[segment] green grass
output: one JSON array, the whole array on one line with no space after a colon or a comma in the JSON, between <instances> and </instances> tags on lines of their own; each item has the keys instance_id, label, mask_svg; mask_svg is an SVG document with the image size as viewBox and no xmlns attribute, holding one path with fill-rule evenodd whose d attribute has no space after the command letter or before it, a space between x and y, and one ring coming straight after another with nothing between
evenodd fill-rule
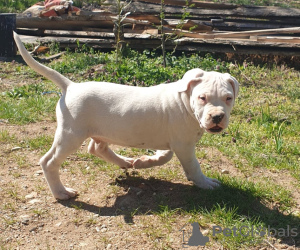
<instances>
[{"instance_id":1,"label":"green grass","mask_svg":"<svg viewBox=\"0 0 300 250\"><path fill-rule=\"evenodd\" d=\"M300 174L299 169L299 138L300 124L299 109L300 103L299 80L300 72L287 67L272 67L250 64L239 65L223 61L208 54L204 57L197 54L187 56L183 54L177 57L168 54L166 69L161 66L162 58L153 52L146 51L142 53L128 51L126 57L119 64L115 63L115 53L101 53L83 48L76 53L68 52L59 60L53 62L48 65L69 77L83 80L110 81L129 85L148 86L180 79L186 70L197 67L207 70L217 70L230 73L240 81L240 92L233 111L229 128L221 135L204 134L197 148L197 155L203 163L202 168L210 176L222 180L223 186L215 191L201 192L197 187L171 183L183 179L181 168L163 168L150 169L129 177L131 184L148 181L153 187L162 186L176 194L176 199L158 193L147 198L153 201L150 207L143 207L143 196L139 207L126 211L130 216L154 214L160 221L155 227L147 226L144 232L151 240L162 239L163 244L156 243L159 248L168 247L171 243L169 236L176 225L177 221L193 222L198 221L202 228L209 229L210 244L219 243L228 249L252 248L263 246L267 236L263 237L252 236L246 237L220 234L212 235L211 223L226 228L245 226L259 228L271 226L276 228L299 225L300 218L292 213L296 205L289 187L269 180L268 176L254 177L257 172L271 171L276 173L283 171L297 180L294 188L299 189ZM58 87L34 73L26 66L14 62L15 71L9 72L8 79L23 78L27 81L29 77L42 83L23 84L3 89L0 101L0 117L12 124L22 125L45 120L55 120L55 106L58 99ZM85 191L95 186L97 173L102 172L113 178L123 171L118 171L116 166L110 165L95 157L78 151L75 161L80 157L79 169L72 168L72 157L65 163L64 168L69 168L72 175L84 175L87 180ZM16 137L6 129L1 129L0 134L1 143L16 144L27 150L43 153L49 148L52 142L52 136L42 136L38 135L33 138L26 138L19 142ZM213 149L227 159L240 172L250 178L221 175L209 166L222 159L210 158L205 149ZM150 152L136 149L120 149L119 154L133 156ZM109 194L118 195L122 186L118 185L110 185ZM17 193L9 192L10 197L18 197ZM10 68L10 64L2 66L6 71ZM140 176L156 176L146 180ZM86 224L92 225L94 221L88 220ZM101 65L101 71L94 70ZM6 224L14 223L6 220Z\"/></svg>"},{"instance_id":2,"label":"green grass","mask_svg":"<svg viewBox=\"0 0 300 250\"><path fill-rule=\"evenodd\" d=\"M48 146L52 144L53 140L53 136L41 135L34 138L26 138L20 142L21 147L29 148L31 150L40 150L42 154L45 154L48 150Z\"/></svg>"},{"instance_id":3,"label":"green grass","mask_svg":"<svg viewBox=\"0 0 300 250\"><path fill-rule=\"evenodd\" d=\"M51 85L44 83L42 84L35 84L19 86L15 87L12 89L2 92L2 96L0 100L0 116L2 119L6 119L13 123L18 124L25 124L29 122L35 122L39 121L48 114L53 114L48 118L51 120L55 120L53 113L55 110L56 103L58 99L57 88L51 84Z\"/></svg>"},{"instance_id":4,"label":"green grass","mask_svg":"<svg viewBox=\"0 0 300 250\"><path fill-rule=\"evenodd\" d=\"M0 4L0 12L4 13L13 12L19 12L23 11L27 8L38 2L35 0L2 0Z\"/></svg>"}]
</instances>

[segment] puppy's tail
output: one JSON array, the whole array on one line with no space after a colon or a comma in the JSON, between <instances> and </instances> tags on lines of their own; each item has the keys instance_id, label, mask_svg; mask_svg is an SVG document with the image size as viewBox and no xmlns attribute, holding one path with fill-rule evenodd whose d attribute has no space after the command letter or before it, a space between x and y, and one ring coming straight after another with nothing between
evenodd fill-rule
<instances>
[{"instance_id":1,"label":"puppy's tail","mask_svg":"<svg viewBox=\"0 0 300 250\"><path fill-rule=\"evenodd\" d=\"M17 33L14 32L14 39L21 55L26 63L33 69L48 79L52 81L60 87L63 92L66 92L67 87L73 82L56 71L41 64L34 59L29 53L24 46L20 38Z\"/></svg>"}]
</instances>

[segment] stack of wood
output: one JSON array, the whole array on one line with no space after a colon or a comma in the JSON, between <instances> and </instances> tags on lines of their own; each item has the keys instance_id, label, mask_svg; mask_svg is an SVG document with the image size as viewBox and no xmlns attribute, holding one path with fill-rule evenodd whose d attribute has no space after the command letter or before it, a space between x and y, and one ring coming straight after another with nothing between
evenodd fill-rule
<instances>
[{"instance_id":1,"label":"stack of wood","mask_svg":"<svg viewBox=\"0 0 300 250\"><path fill-rule=\"evenodd\" d=\"M300 9L291 9L276 7L245 6L230 4L221 4L191 0L164 0L164 17L161 21L161 0L134 0L122 10L123 17L122 28L125 42L133 49L156 49L161 47L161 32L165 33L167 37L165 47L169 50L190 51L202 51L251 54L266 54L296 56L300 56ZM103 8L90 11L79 11L75 13L52 17L27 17L23 15L17 16L17 24L18 32L23 35L42 36L38 40L44 42L57 41L63 47L77 47L79 43L98 48L111 49L115 47L115 36L114 29L119 17L115 1L109 2ZM37 36L31 38L37 41Z\"/></svg>"}]
</instances>

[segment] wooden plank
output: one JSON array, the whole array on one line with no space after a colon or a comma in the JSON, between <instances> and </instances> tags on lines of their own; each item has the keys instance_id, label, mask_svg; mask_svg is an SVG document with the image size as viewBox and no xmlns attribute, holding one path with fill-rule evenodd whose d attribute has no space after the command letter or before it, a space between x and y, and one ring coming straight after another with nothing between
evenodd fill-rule
<instances>
[{"instance_id":1,"label":"wooden plank","mask_svg":"<svg viewBox=\"0 0 300 250\"><path fill-rule=\"evenodd\" d=\"M261 36L252 36L249 38L245 37L231 38L226 38L226 41L233 41L238 42L236 41L243 42L256 42L262 44L271 44L275 46L279 44L300 44L300 38L298 37L287 37ZM224 38L214 38L214 40L224 41Z\"/></svg>"},{"instance_id":2,"label":"wooden plank","mask_svg":"<svg viewBox=\"0 0 300 250\"><path fill-rule=\"evenodd\" d=\"M133 18L137 20L147 20L153 24L158 25L160 25L161 20L160 19L157 15L151 15L153 14L145 15L147 14L141 15L136 15L133 13L131 13L130 16L130 18Z\"/></svg>"},{"instance_id":3,"label":"wooden plank","mask_svg":"<svg viewBox=\"0 0 300 250\"><path fill-rule=\"evenodd\" d=\"M183 30L188 30L188 32L191 28L193 32L205 32L212 31L213 28L210 26L199 23L192 20L186 20L170 19L172 20L166 19L165 22L166 22L165 27L172 28L176 28L181 25Z\"/></svg>"},{"instance_id":4,"label":"wooden plank","mask_svg":"<svg viewBox=\"0 0 300 250\"><path fill-rule=\"evenodd\" d=\"M300 9L275 7L271 6L266 7L260 6L241 6L237 5L234 9L221 9L193 8L189 8L185 9L180 6L171 6L167 5L165 8L165 17L168 18L177 17L187 12L189 13L189 18L197 20L204 18L212 18L216 17L220 18L225 17L233 17L256 18L271 19L292 19L299 23ZM132 4L128 5L124 12L130 12L135 15L159 15L161 11L161 8L159 4L155 4L138 1L139 2L132 2ZM116 13L115 6L110 6L109 8L112 12Z\"/></svg>"},{"instance_id":5,"label":"wooden plank","mask_svg":"<svg viewBox=\"0 0 300 250\"><path fill-rule=\"evenodd\" d=\"M110 29L101 29L103 30L97 32L93 31L73 31L53 30L46 30L44 31L44 35L49 36L54 36L73 37L80 37L93 38L97 37L106 38L113 38L114 34L112 30ZM124 29L124 34L125 38L137 36L142 39L143 35L145 39L146 38L150 35L155 35L159 34L157 29L141 30L136 30Z\"/></svg>"},{"instance_id":6,"label":"wooden plank","mask_svg":"<svg viewBox=\"0 0 300 250\"><path fill-rule=\"evenodd\" d=\"M214 38L214 34L202 34L194 32L184 31L186 30L173 29L165 27L163 27L163 31L167 34L175 34L181 37L185 37L196 38L201 38L212 39Z\"/></svg>"},{"instance_id":7,"label":"wooden plank","mask_svg":"<svg viewBox=\"0 0 300 250\"><path fill-rule=\"evenodd\" d=\"M257 35L262 35L279 34L283 34L300 33L300 27L294 27L290 28L273 29L259 30L248 31L236 32L230 32L224 33L214 34L214 38L222 38L237 37L241 37Z\"/></svg>"},{"instance_id":8,"label":"wooden plank","mask_svg":"<svg viewBox=\"0 0 300 250\"><path fill-rule=\"evenodd\" d=\"M258 36L260 37L256 37L256 41L260 42L275 43L285 43L300 44L300 38L298 37L276 37L270 36L262 37Z\"/></svg>"},{"instance_id":9,"label":"wooden plank","mask_svg":"<svg viewBox=\"0 0 300 250\"><path fill-rule=\"evenodd\" d=\"M191 6L198 8L217 9L232 9L237 7L239 5L231 4L215 3L209 2L205 2L193 0L164 0L164 4L166 5L179 6ZM161 4L161 0L134 0L136 1L150 3Z\"/></svg>"},{"instance_id":10,"label":"wooden plank","mask_svg":"<svg viewBox=\"0 0 300 250\"><path fill-rule=\"evenodd\" d=\"M275 48L279 49L283 48L296 49L300 49L300 44L294 43L296 44L290 43L283 43L263 42L255 41L248 39L235 39L231 38L219 39L205 39L191 38L183 37L185 38L180 38L174 41L178 44L183 45L183 44L187 46L190 44L202 44L204 43L221 45L242 46L255 46L259 47L259 46L267 48Z\"/></svg>"},{"instance_id":11,"label":"wooden plank","mask_svg":"<svg viewBox=\"0 0 300 250\"><path fill-rule=\"evenodd\" d=\"M148 28L149 27L145 27L140 29L133 28L135 29L126 29L125 27L124 31L125 35L126 33L141 34L145 34L158 35L158 29ZM85 28L84 31L95 32L100 32L108 33L112 32L112 29L108 29L92 28Z\"/></svg>"},{"instance_id":12,"label":"wooden plank","mask_svg":"<svg viewBox=\"0 0 300 250\"><path fill-rule=\"evenodd\" d=\"M94 27L98 28L103 27L113 27L113 22L111 18L107 16L103 16L102 18L97 18L97 20L94 20L88 17L68 17L62 16L64 17L57 17L45 18L35 17L31 18L17 17L16 24L18 28L33 28L44 29L67 30L80 30L84 27Z\"/></svg>"},{"instance_id":13,"label":"wooden plank","mask_svg":"<svg viewBox=\"0 0 300 250\"><path fill-rule=\"evenodd\" d=\"M288 28L296 26L297 26L297 23L286 23L278 21L263 21L259 20L241 19L233 19L227 18L222 22L211 22L210 20L206 21L204 19L201 23L205 25L213 27L216 29L223 31L231 32L236 31L258 30L265 29L269 29Z\"/></svg>"},{"instance_id":14,"label":"wooden plank","mask_svg":"<svg viewBox=\"0 0 300 250\"><path fill-rule=\"evenodd\" d=\"M204 34L200 33L183 31L182 30L165 28L164 27L164 31L168 33L174 33L181 36L196 38L209 39L215 39L220 38L218 39L225 38L248 38L251 36L277 34L283 34L300 33L300 26L295 28L271 29L263 30L246 31L240 32L213 32Z\"/></svg>"},{"instance_id":15,"label":"wooden plank","mask_svg":"<svg viewBox=\"0 0 300 250\"><path fill-rule=\"evenodd\" d=\"M220 40L214 39L204 39L183 38L175 40L168 40L166 43L166 50L173 50L176 43L177 44L176 51L194 51L230 53L245 54L256 54L275 55L296 56L300 56L300 44L274 43L247 41L243 41L227 39ZM78 48L78 41L81 45L85 44L87 46L100 49L115 49L114 44L114 39L91 39L83 38L53 37L45 37L41 38L37 37L31 37L21 36L22 41L28 43L36 43L37 41L44 43L58 42L61 48ZM146 48L151 49L160 49L161 45L160 38L151 39L145 38L140 40L138 36L126 39L126 42L130 48L142 50Z\"/></svg>"}]
</instances>

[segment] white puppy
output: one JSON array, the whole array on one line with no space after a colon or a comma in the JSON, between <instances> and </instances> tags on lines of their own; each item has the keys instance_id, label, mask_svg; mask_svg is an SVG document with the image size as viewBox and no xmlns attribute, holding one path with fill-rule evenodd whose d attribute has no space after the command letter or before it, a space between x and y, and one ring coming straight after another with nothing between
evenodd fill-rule
<instances>
[{"instance_id":1,"label":"white puppy","mask_svg":"<svg viewBox=\"0 0 300 250\"><path fill-rule=\"evenodd\" d=\"M195 156L195 145L205 131L212 133L218 133L222 131L228 126L229 118L236 97L238 93L238 83L235 78L229 75L215 72L207 72L200 69L193 69L187 72L182 79L176 82L149 87L136 87L104 82L96 82L74 83L57 72L35 61L26 50L17 34L14 32L14 38L21 54L28 65L38 72L58 85L62 91L62 96L58 102L56 109L57 121L57 128L52 148L39 160L50 188L55 198L64 200L73 197L78 193L74 190L63 186L59 176L59 169L61 164L68 156L79 148L85 139L92 138L87 151L122 168L146 168L164 164L170 160L174 151L183 167L188 179L194 182L199 188L210 189L219 186L219 181L206 177L202 172L198 161ZM114 153L108 146L110 144L141 148L149 148L158 150L154 156L143 156L138 159L127 158Z\"/></svg>"}]
</instances>

